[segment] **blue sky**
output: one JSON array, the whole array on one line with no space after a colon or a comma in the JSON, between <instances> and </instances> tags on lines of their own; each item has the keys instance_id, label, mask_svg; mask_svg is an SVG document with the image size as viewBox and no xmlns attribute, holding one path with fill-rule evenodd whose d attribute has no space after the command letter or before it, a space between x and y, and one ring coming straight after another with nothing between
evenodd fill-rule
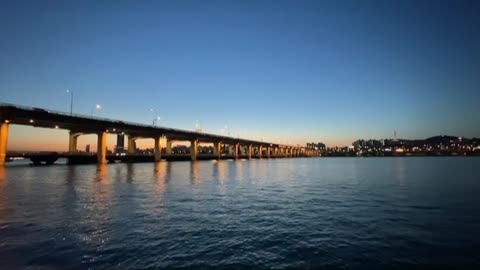
<instances>
[{"instance_id":1,"label":"blue sky","mask_svg":"<svg viewBox=\"0 0 480 270\"><path fill-rule=\"evenodd\" d=\"M479 115L480 79L480 1L295 1L101 1L2 1L0 11L0 101L65 111L69 111L69 97L65 89L75 91L74 112L88 114L97 102L103 106L96 114L101 116L151 124L154 114L148 109L155 108L160 112L160 125L192 130L197 119L205 132L218 133L226 126L230 135L286 142L324 141L329 145L345 145L358 138L392 138L394 129L402 138L423 138L440 134L446 134L471 137L480 135Z\"/></svg>"}]
</instances>

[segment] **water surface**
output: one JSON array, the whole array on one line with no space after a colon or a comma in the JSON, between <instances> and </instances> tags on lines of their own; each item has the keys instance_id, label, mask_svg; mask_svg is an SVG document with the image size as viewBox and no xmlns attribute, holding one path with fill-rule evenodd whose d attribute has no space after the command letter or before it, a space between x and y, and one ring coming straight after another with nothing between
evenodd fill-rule
<instances>
[{"instance_id":1,"label":"water surface","mask_svg":"<svg viewBox=\"0 0 480 270\"><path fill-rule=\"evenodd\" d=\"M67 166L59 165L38 167L11 164L0 169L0 269L123 269L202 268L284 269L289 268L368 269L410 269L415 268L480 269L480 229L480 157L412 157L408 158L325 158L262 160L177 162Z\"/></svg>"}]
</instances>

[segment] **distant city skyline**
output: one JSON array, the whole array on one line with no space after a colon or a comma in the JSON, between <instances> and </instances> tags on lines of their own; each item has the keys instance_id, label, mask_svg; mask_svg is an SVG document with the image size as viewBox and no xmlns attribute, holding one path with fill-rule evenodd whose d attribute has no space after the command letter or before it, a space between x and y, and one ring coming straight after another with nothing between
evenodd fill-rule
<instances>
[{"instance_id":1,"label":"distant city skyline","mask_svg":"<svg viewBox=\"0 0 480 270\"><path fill-rule=\"evenodd\" d=\"M307 142L323 142L329 146L345 146L360 138L392 138L395 129L401 139L422 139L437 135L480 137L479 115L480 85L480 1L178 1L173 2L93 1L3 1L0 10L0 102L4 102L69 112L73 96L73 112L83 114L190 130L200 128L205 132L303 145ZM43 150L67 148L64 131L11 126L10 149L29 147ZM85 144L96 145L94 136L86 136L78 143L82 150ZM29 144L32 133L38 136L36 143ZM109 149L117 140L109 137Z\"/></svg>"}]
</instances>

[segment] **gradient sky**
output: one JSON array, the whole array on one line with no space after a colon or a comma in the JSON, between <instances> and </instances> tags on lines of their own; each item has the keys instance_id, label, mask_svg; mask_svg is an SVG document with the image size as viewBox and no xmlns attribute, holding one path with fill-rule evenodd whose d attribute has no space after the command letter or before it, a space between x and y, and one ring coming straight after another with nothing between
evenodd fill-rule
<instances>
[{"instance_id":1,"label":"gradient sky","mask_svg":"<svg viewBox=\"0 0 480 270\"><path fill-rule=\"evenodd\" d=\"M150 124L155 115L148 109L156 108L161 116L160 125L192 130L197 119L205 132L218 133L226 126L229 135L293 143L321 140L329 145L346 145L358 138L391 138L395 129L401 138L422 138L442 134L471 137L480 135L480 1L291 1L1 1L0 6L0 101L69 112L70 96L64 91L69 88L75 92L74 112L89 115L93 106L98 102L103 108L95 115ZM35 132L47 139L53 131L12 127L10 136L9 144L20 144Z\"/></svg>"}]
</instances>

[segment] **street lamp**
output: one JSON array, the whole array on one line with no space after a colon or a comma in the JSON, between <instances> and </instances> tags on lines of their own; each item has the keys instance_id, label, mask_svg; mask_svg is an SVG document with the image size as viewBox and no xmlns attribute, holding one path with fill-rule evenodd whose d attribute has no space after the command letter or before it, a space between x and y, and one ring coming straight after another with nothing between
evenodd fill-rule
<instances>
[{"instance_id":1,"label":"street lamp","mask_svg":"<svg viewBox=\"0 0 480 270\"><path fill-rule=\"evenodd\" d=\"M150 109L151 112L154 112L155 116L155 117L152 122L153 126L156 127L159 120L160 120L160 116L158 114L158 110L154 109Z\"/></svg>"},{"instance_id":2,"label":"street lamp","mask_svg":"<svg viewBox=\"0 0 480 270\"><path fill-rule=\"evenodd\" d=\"M92 107L91 112L91 117L93 117L94 111L94 109L99 110L102 108L100 104L96 104L96 105Z\"/></svg>"},{"instance_id":3,"label":"street lamp","mask_svg":"<svg viewBox=\"0 0 480 270\"><path fill-rule=\"evenodd\" d=\"M68 89L66 91L68 94L69 92L71 96L70 103L70 115L74 114L73 113L73 99L74 95L73 91L72 91Z\"/></svg>"}]
</instances>

